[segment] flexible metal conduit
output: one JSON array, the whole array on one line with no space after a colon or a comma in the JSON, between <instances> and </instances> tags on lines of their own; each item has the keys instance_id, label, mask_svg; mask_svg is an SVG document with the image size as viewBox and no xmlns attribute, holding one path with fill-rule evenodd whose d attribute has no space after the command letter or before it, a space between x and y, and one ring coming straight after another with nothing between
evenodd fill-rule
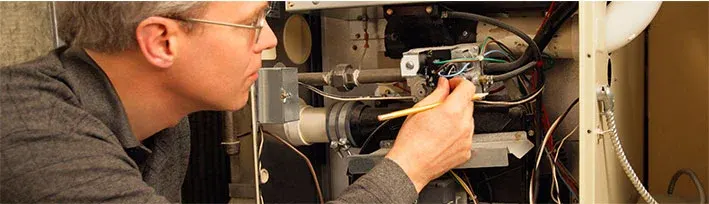
<instances>
[{"instance_id":1,"label":"flexible metal conduit","mask_svg":"<svg viewBox=\"0 0 709 204\"><path fill-rule=\"evenodd\" d=\"M608 87L602 87L598 93L598 99L603 109L603 112L606 118L606 122L611 133L611 137L613 148L619 161L622 168L629 179L637 191L640 195L647 203L652 204L657 204L657 202L645 188L633 169L626 156L619 138L616 123L614 111L614 103L613 96Z\"/></svg>"}]
</instances>

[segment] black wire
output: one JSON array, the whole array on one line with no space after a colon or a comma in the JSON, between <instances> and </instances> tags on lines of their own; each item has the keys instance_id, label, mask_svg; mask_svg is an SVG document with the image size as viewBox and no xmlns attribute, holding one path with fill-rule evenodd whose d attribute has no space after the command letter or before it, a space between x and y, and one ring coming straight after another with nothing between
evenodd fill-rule
<instances>
[{"instance_id":1,"label":"black wire","mask_svg":"<svg viewBox=\"0 0 709 204\"><path fill-rule=\"evenodd\" d=\"M491 75L493 81L503 81L514 77L523 73L528 70L528 69L533 67L536 65L536 61L532 61L523 66L506 73L501 74L497 75Z\"/></svg>"},{"instance_id":2,"label":"black wire","mask_svg":"<svg viewBox=\"0 0 709 204\"><path fill-rule=\"evenodd\" d=\"M471 13L451 11L448 11L447 14L448 18L453 18L469 20L477 21L486 23L491 24L504 29L516 35L526 42L533 51L535 59L541 59L541 51L534 40L532 39L526 34L520 30L514 27L496 19L485 16L480 15ZM522 64L526 62L521 61L522 57L514 61L514 63Z\"/></svg>"},{"instance_id":3,"label":"black wire","mask_svg":"<svg viewBox=\"0 0 709 204\"><path fill-rule=\"evenodd\" d=\"M544 50L554 36L563 24L565 22L573 15L578 8L578 2L556 2L560 5L555 9L541 28L539 33L535 35L534 40L541 51ZM531 48L529 46L522 55L516 61L509 63L490 63L486 65L485 73L503 73L521 66L529 60Z\"/></svg>"},{"instance_id":4,"label":"black wire","mask_svg":"<svg viewBox=\"0 0 709 204\"><path fill-rule=\"evenodd\" d=\"M365 149L365 148L373 136L383 127L391 120L386 120L379 125L370 133L366 139L362 144L360 148L361 149Z\"/></svg>"},{"instance_id":5,"label":"black wire","mask_svg":"<svg viewBox=\"0 0 709 204\"><path fill-rule=\"evenodd\" d=\"M506 174L512 172L521 168L523 167L521 166L517 166L517 167L503 171L504 172L498 173L498 174L485 179L485 180L478 182L474 185L479 185L486 182L489 182Z\"/></svg>"}]
</instances>

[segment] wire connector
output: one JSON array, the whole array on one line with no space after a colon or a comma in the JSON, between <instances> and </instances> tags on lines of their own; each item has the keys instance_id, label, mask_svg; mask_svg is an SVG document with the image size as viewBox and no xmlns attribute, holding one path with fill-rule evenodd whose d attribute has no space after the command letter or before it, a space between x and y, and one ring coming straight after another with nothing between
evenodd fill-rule
<instances>
[{"instance_id":1,"label":"wire connector","mask_svg":"<svg viewBox=\"0 0 709 204\"><path fill-rule=\"evenodd\" d=\"M599 103L599 107L602 112L614 111L614 95L611 91L609 87L605 86L601 86L597 91L597 99Z\"/></svg>"}]
</instances>

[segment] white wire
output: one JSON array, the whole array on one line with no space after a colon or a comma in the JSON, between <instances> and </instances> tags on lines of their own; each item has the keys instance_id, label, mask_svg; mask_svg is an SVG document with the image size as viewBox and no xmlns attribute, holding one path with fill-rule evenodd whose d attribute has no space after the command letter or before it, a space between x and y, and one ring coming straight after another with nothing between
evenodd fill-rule
<instances>
[{"instance_id":1,"label":"white wire","mask_svg":"<svg viewBox=\"0 0 709 204\"><path fill-rule=\"evenodd\" d=\"M552 174L552 179L553 181L550 193L551 198L557 203L561 203L559 195L560 193L559 189L559 185L556 174L556 166L554 165L558 159L559 152L562 147L564 143L569 137L573 135L574 132L578 129L578 125L576 125L575 128L570 131L561 141L555 151L555 155L553 159L553 162L551 166ZM556 198L554 197L553 190L556 190Z\"/></svg>"},{"instance_id":2,"label":"white wire","mask_svg":"<svg viewBox=\"0 0 709 204\"><path fill-rule=\"evenodd\" d=\"M479 101L475 101L476 103L492 105L501 105L510 106L523 104L529 102L533 100L544 90L545 86L544 84L542 87L541 87L534 93L530 96L524 99L517 101L487 101L483 100Z\"/></svg>"},{"instance_id":3,"label":"white wire","mask_svg":"<svg viewBox=\"0 0 709 204\"><path fill-rule=\"evenodd\" d=\"M263 147L264 141L263 133L262 130L258 130L260 131L260 142L258 150L258 155L259 159L260 159Z\"/></svg>"},{"instance_id":4,"label":"white wire","mask_svg":"<svg viewBox=\"0 0 709 204\"><path fill-rule=\"evenodd\" d=\"M395 96L375 97L370 96L356 97L352 97L338 96L324 92L310 85L300 82L298 82L298 84L324 97L340 101L364 101L385 100L412 100L415 98L412 96Z\"/></svg>"},{"instance_id":5,"label":"white wire","mask_svg":"<svg viewBox=\"0 0 709 204\"><path fill-rule=\"evenodd\" d=\"M566 110L566 111L559 116L552 124L545 135L540 148L539 149L534 169L533 170L531 175L529 193L529 198L530 204L534 204L534 200L532 184L535 178L534 173L538 168L541 160L542 155L545 151L544 150L547 142L550 137L555 130L561 122L564 117L570 112L573 106L577 104L578 100L577 98Z\"/></svg>"}]
</instances>

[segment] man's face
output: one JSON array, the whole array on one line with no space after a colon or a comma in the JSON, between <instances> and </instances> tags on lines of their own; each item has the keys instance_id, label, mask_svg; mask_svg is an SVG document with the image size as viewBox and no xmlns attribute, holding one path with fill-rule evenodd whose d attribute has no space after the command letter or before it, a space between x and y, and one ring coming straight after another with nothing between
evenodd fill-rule
<instances>
[{"instance_id":1,"label":"man's face","mask_svg":"<svg viewBox=\"0 0 709 204\"><path fill-rule=\"evenodd\" d=\"M258 70L261 66L261 51L277 46L277 40L271 28L265 22L256 43L256 36L257 30L251 29L199 23L191 33L186 35L187 40L181 41L178 47L179 52L175 61L174 68L178 69L174 80L177 92L200 109L217 110L236 110L244 107L248 98L249 88L256 80L258 76ZM250 25L262 16L267 4L266 2L211 2L200 19L221 22Z\"/></svg>"}]
</instances>

